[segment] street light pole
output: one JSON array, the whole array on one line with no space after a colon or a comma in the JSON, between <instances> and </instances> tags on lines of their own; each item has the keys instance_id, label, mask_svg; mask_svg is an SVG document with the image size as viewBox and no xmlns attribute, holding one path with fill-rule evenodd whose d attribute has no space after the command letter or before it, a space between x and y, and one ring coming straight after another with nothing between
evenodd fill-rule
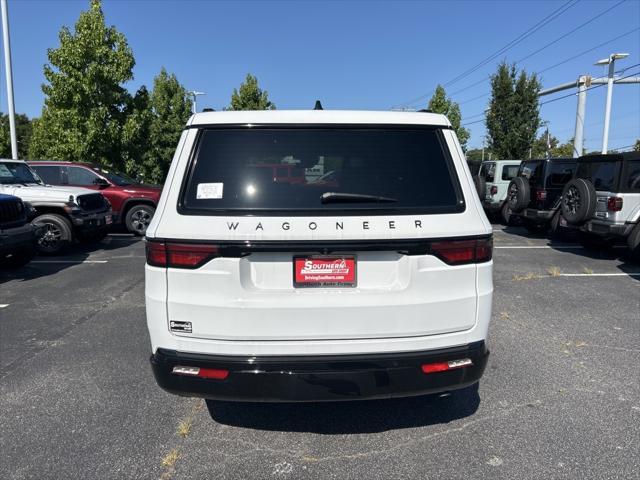
<instances>
[{"instance_id":1,"label":"street light pole","mask_svg":"<svg viewBox=\"0 0 640 480\"><path fill-rule=\"evenodd\" d=\"M197 96L201 95L205 95L205 92L194 91L190 91L186 93L191 96L193 100L192 109L192 113L197 113Z\"/></svg>"},{"instance_id":2,"label":"street light pole","mask_svg":"<svg viewBox=\"0 0 640 480\"><path fill-rule=\"evenodd\" d=\"M18 159L17 139L16 135L15 114L13 87L10 44L9 31L9 22L8 17L7 0L0 0L0 6L2 19L3 37L5 64L5 68L7 88L7 97L10 132L12 159Z\"/></svg>"},{"instance_id":3,"label":"street light pole","mask_svg":"<svg viewBox=\"0 0 640 480\"><path fill-rule=\"evenodd\" d=\"M612 92L614 81L615 60L622 59L628 56L628 53L616 53L611 55L606 59L600 60L594 65L604 65L608 64L608 68L607 91L605 113L602 147L602 153L606 154L608 150L608 143L612 96Z\"/></svg>"}]
</instances>

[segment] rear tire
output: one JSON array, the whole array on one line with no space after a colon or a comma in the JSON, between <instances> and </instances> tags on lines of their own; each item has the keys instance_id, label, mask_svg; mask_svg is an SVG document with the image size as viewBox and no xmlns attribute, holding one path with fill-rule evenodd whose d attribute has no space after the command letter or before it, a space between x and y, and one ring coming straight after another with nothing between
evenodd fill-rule
<instances>
[{"instance_id":1,"label":"rear tire","mask_svg":"<svg viewBox=\"0 0 640 480\"><path fill-rule=\"evenodd\" d=\"M501 219L503 223L505 226L509 226L513 224L513 213L509 207L508 202L507 204L506 200L502 207L500 213Z\"/></svg>"},{"instance_id":2,"label":"rear tire","mask_svg":"<svg viewBox=\"0 0 640 480\"><path fill-rule=\"evenodd\" d=\"M155 208L153 206L145 204L138 204L129 209L125 217L125 225L128 231L137 235L141 236L145 235L148 226L155 212Z\"/></svg>"},{"instance_id":3,"label":"rear tire","mask_svg":"<svg viewBox=\"0 0 640 480\"><path fill-rule=\"evenodd\" d=\"M73 239L72 226L69 220L63 216L58 214L44 214L35 218L33 223L38 224L43 226L43 232L37 243L37 248L39 252L48 255L53 255L60 254L66 249Z\"/></svg>"},{"instance_id":4,"label":"rear tire","mask_svg":"<svg viewBox=\"0 0 640 480\"><path fill-rule=\"evenodd\" d=\"M632 255L635 260L640 261L640 222L634 228L631 233L627 239L627 243Z\"/></svg>"},{"instance_id":5,"label":"rear tire","mask_svg":"<svg viewBox=\"0 0 640 480\"><path fill-rule=\"evenodd\" d=\"M575 225L580 225L594 216L597 198L595 189L593 185L590 181L580 178L574 178L565 185L561 199L561 206L562 214L568 223Z\"/></svg>"},{"instance_id":6,"label":"rear tire","mask_svg":"<svg viewBox=\"0 0 640 480\"><path fill-rule=\"evenodd\" d=\"M584 232L580 232L578 235L578 239L580 243L585 249L593 252L597 252L606 250L610 248L614 243L612 239L606 237L602 237Z\"/></svg>"},{"instance_id":7,"label":"rear tire","mask_svg":"<svg viewBox=\"0 0 640 480\"><path fill-rule=\"evenodd\" d=\"M526 229L531 233L538 234L546 233L549 228L549 223L538 223L533 221L529 219L523 219L523 224Z\"/></svg>"},{"instance_id":8,"label":"rear tire","mask_svg":"<svg viewBox=\"0 0 640 480\"><path fill-rule=\"evenodd\" d=\"M530 186L528 180L522 177L517 177L512 179L508 186L507 195L507 203L512 212L519 213L526 208L530 201Z\"/></svg>"},{"instance_id":9,"label":"rear tire","mask_svg":"<svg viewBox=\"0 0 640 480\"><path fill-rule=\"evenodd\" d=\"M25 265L31 261L35 255L36 251L34 247L30 247L28 248L24 248L4 258L0 259L0 267L11 268L19 268Z\"/></svg>"}]
</instances>

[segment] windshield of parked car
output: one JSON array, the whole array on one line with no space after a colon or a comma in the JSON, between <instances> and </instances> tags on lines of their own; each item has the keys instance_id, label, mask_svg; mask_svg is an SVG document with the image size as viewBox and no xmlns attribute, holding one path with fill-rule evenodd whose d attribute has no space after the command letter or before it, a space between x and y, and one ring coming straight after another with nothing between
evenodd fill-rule
<instances>
[{"instance_id":1,"label":"windshield of parked car","mask_svg":"<svg viewBox=\"0 0 640 480\"><path fill-rule=\"evenodd\" d=\"M94 170L114 184L118 186L126 186L131 185L138 184L141 183L137 181L120 172L110 171L99 168L94 168Z\"/></svg>"},{"instance_id":2,"label":"windshield of parked car","mask_svg":"<svg viewBox=\"0 0 640 480\"><path fill-rule=\"evenodd\" d=\"M231 128L202 130L180 206L185 210L209 210L310 211L314 212L391 209L439 213L461 211L464 206L457 181L452 176L452 169L436 130L428 128L353 128Z\"/></svg>"},{"instance_id":3,"label":"windshield of parked car","mask_svg":"<svg viewBox=\"0 0 640 480\"><path fill-rule=\"evenodd\" d=\"M620 162L616 161L585 161L579 163L577 169L577 177L588 180L593 183L596 190L610 192L616 190L620 171Z\"/></svg>"},{"instance_id":4,"label":"windshield of parked car","mask_svg":"<svg viewBox=\"0 0 640 480\"><path fill-rule=\"evenodd\" d=\"M17 162L0 162L0 183L5 184L41 184L43 183L39 176L28 166L26 164Z\"/></svg>"}]
</instances>

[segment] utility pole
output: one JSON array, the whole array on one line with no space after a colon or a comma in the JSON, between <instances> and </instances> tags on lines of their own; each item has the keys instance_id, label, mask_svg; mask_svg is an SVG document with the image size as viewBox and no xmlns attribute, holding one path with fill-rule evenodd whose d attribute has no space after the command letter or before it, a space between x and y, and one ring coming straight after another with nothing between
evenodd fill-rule
<instances>
[{"instance_id":1,"label":"utility pole","mask_svg":"<svg viewBox=\"0 0 640 480\"><path fill-rule=\"evenodd\" d=\"M609 128L611 109L613 84L614 82L614 68L616 60L625 58L630 55L627 53L614 53L607 58L599 61L594 65L608 65L607 92L603 135L602 146L602 153L606 154L608 150L608 144Z\"/></svg>"},{"instance_id":2,"label":"utility pole","mask_svg":"<svg viewBox=\"0 0 640 480\"><path fill-rule=\"evenodd\" d=\"M573 157L576 158L582 156L583 152L584 136L584 124L586 105L586 96L587 88L589 88L591 81L591 76L580 76L578 80L578 96L575 127L573 150Z\"/></svg>"},{"instance_id":3,"label":"utility pole","mask_svg":"<svg viewBox=\"0 0 640 480\"><path fill-rule=\"evenodd\" d=\"M5 68L7 88L7 97L10 131L12 159L18 159L17 139L16 135L15 114L13 87L10 44L9 27L7 0L0 0L0 6L2 18L3 38L5 64Z\"/></svg>"},{"instance_id":4,"label":"utility pole","mask_svg":"<svg viewBox=\"0 0 640 480\"><path fill-rule=\"evenodd\" d=\"M611 73L607 78L592 78L589 76L580 76L577 81L569 82L550 88L540 91L539 96L543 96L573 88L578 88L578 101L577 106L574 139L573 158L581 156L583 152L584 134L584 128L586 105L586 92L595 85L607 84L610 89L613 84L636 84L640 83L640 76L628 76L615 79ZM609 120L607 116L607 111L610 116L611 103L609 100L605 114L606 132L606 138L608 142L608 126ZM614 54L609 57L623 58L629 54ZM609 59L605 59L600 61L608 63ZM606 145L603 145L603 151L606 152ZM610 73L614 68L610 67Z\"/></svg>"}]
</instances>

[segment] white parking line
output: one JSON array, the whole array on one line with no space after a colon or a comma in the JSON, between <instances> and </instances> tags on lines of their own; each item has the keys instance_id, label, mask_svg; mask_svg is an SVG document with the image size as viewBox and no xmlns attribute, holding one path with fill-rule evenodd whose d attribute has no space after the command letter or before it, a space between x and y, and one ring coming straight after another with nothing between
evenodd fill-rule
<instances>
[{"instance_id":1,"label":"white parking line","mask_svg":"<svg viewBox=\"0 0 640 480\"><path fill-rule=\"evenodd\" d=\"M0 308L5 308L9 306L9 304L0 304Z\"/></svg>"},{"instance_id":2,"label":"white parking line","mask_svg":"<svg viewBox=\"0 0 640 480\"><path fill-rule=\"evenodd\" d=\"M36 260L29 263L36 264L105 264L109 262L106 260L85 260L81 261L65 260Z\"/></svg>"},{"instance_id":3,"label":"white parking line","mask_svg":"<svg viewBox=\"0 0 640 480\"><path fill-rule=\"evenodd\" d=\"M558 246L540 245L536 246L532 245L521 246L523 245L515 246L494 246L495 249L583 249L583 247L579 245L566 245Z\"/></svg>"},{"instance_id":4,"label":"white parking line","mask_svg":"<svg viewBox=\"0 0 640 480\"><path fill-rule=\"evenodd\" d=\"M558 276L567 277L604 277L621 276L625 276L640 277L640 272L632 272L628 273L572 273L562 273Z\"/></svg>"}]
</instances>

